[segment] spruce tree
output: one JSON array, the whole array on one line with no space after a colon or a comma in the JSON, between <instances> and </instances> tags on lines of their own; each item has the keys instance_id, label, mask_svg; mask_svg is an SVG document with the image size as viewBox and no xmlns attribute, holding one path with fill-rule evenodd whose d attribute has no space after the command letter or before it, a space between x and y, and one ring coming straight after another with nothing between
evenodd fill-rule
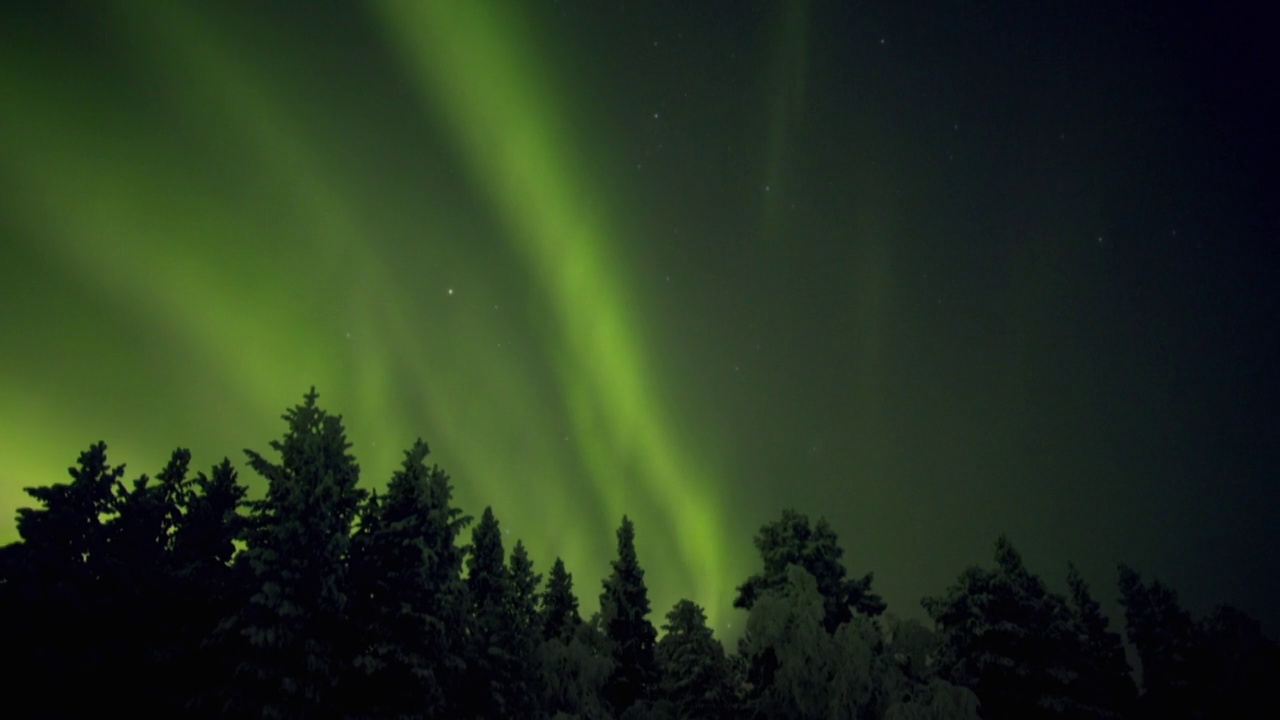
<instances>
[{"instance_id":1,"label":"spruce tree","mask_svg":"<svg viewBox=\"0 0 1280 720\"><path fill-rule=\"evenodd\" d=\"M1124 565L1119 565L1119 586L1125 613L1127 637L1137 650L1142 672L1142 694L1139 700L1138 716L1148 718L1196 718L1199 704L1195 694L1194 659L1194 624L1190 616L1179 604L1176 592L1157 580L1145 585L1136 571Z\"/></svg>"},{"instance_id":2,"label":"spruce tree","mask_svg":"<svg viewBox=\"0 0 1280 720\"><path fill-rule=\"evenodd\" d=\"M117 485L114 516L103 525L105 540L98 598L107 620L103 622L103 667L97 678L108 685L123 685L140 673L153 681L153 690L125 700L122 696L105 699L105 712L154 716L181 713L191 693L190 664L194 651L183 617L196 599L178 576L173 553L174 539L182 518L182 501L188 485L189 450L178 448L154 480L145 475L135 480L130 489Z\"/></svg>"},{"instance_id":3,"label":"spruce tree","mask_svg":"<svg viewBox=\"0 0 1280 720\"><path fill-rule=\"evenodd\" d=\"M102 518L114 513L114 500L125 470L124 466L111 467L107 462L106 443L98 442L79 455L77 467L70 468L71 482L49 486L24 488L24 492L40 503L44 508L20 508L17 513L17 530L26 552L40 565L40 570L48 579L69 582L86 580L90 574L87 565L103 547Z\"/></svg>"},{"instance_id":4,"label":"spruce tree","mask_svg":"<svg viewBox=\"0 0 1280 720\"><path fill-rule=\"evenodd\" d=\"M617 532L617 559L612 562L612 574L604 581L600 604L603 629L609 641L615 666L605 687L605 695L615 714L620 715L638 701L648 699L652 690L656 689L659 678L655 654L656 630L648 619L650 605L644 580L644 572L638 561L634 543L635 533L633 524L625 515Z\"/></svg>"},{"instance_id":5,"label":"spruce tree","mask_svg":"<svg viewBox=\"0 0 1280 720\"><path fill-rule=\"evenodd\" d=\"M541 600L541 625L544 639L560 638L566 640L570 639L582 621L579 614L577 598L573 595L571 575L566 571L563 560L557 556L549 572L545 591Z\"/></svg>"},{"instance_id":6,"label":"spruce tree","mask_svg":"<svg viewBox=\"0 0 1280 720\"><path fill-rule=\"evenodd\" d=\"M356 487L359 472L340 418L316 406L317 394L313 387L302 403L283 414L288 428L282 440L270 442L281 458L276 463L251 450L246 450L250 466L268 482L266 497L251 504L254 522L245 556L256 588L244 607L224 624L224 630L244 638L248 645L247 656L236 670L231 696L224 711L241 716L258 715L271 718L324 718L340 712L334 690L344 662L342 642L346 634L347 586L345 565L353 520L365 493Z\"/></svg>"},{"instance_id":7,"label":"spruce tree","mask_svg":"<svg viewBox=\"0 0 1280 720\"><path fill-rule=\"evenodd\" d=\"M238 476L229 459L225 458L207 474L200 472L184 493L183 502L184 512L173 538L174 562L179 574L196 581L208 580L227 571L235 551L234 541L242 538L245 528L245 521L239 510L244 505L247 488L238 483Z\"/></svg>"},{"instance_id":8,"label":"spruce tree","mask_svg":"<svg viewBox=\"0 0 1280 720\"><path fill-rule=\"evenodd\" d=\"M108 464L106 443L98 442L79 455L76 466L68 469L71 482L23 489L40 507L17 510L17 529L20 541L4 547L0 581L0 637L6 638L12 671L7 679L14 688L58 687L72 679L83 682L109 671L102 659L113 652L107 631L112 619L100 593L106 534L104 525L115 515L115 500L126 468ZM102 701L89 693L44 693L40 714L49 717L79 717L101 712Z\"/></svg>"},{"instance_id":9,"label":"spruce tree","mask_svg":"<svg viewBox=\"0 0 1280 720\"><path fill-rule=\"evenodd\" d=\"M1074 635L1076 653L1074 657L1072 691L1074 715L1083 718L1121 718L1129 716L1136 698L1136 691L1120 636L1109 629L1107 618L1102 614L1100 605L1092 596L1084 580L1074 565L1070 563L1067 577L1070 594L1071 624Z\"/></svg>"},{"instance_id":10,"label":"spruce tree","mask_svg":"<svg viewBox=\"0 0 1280 720\"><path fill-rule=\"evenodd\" d=\"M507 718L531 718L536 716L539 702L537 650L541 639L540 619L538 609L540 575L533 572L533 565L522 542L518 539L510 555L508 571L508 589L504 633L504 644L510 656L505 679L504 697L508 700Z\"/></svg>"},{"instance_id":11,"label":"spruce tree","mask_svg":"<svg viewBox=\"0 0 1280 720\"><path fill-rule=\"evenodd\" d=\"M506 674L511 662L511 654L507 645L509 582L500 527L490 507L486 507L473 531L467 562L467 580L472 618L466 693L471 703L468 714L489 717L504 717L510 708L510 698L506 696Z\"/></svg>"},{"instance_id":12,"label":"spruce tree","mask_svg":"<svg viewBox=\"0 0 1280 720\"><path fill-rule=\"evenodd\" d=\"M188 704L182 716L192 717L196 714L218 715L219 699L208 694L217 686L213 679L230 676L238 657L230 653L239 648L222 643L205 643L223 619L233 614L247 599L253 576L246 564L234 565L235 541L244 539L246 518L240 514L248 489L238 483L237 472L226 457L207 474L200 471L183 492L181 519L174 531L172 561L184 611L170 614L181 623L175 641L191 649L190 663L173 673L183 685Z\"/></svg>"},{"instance_id":13,"label":"spruce tree","mask_svg":"<svg viewBox=\"0 0 1280 720\"><path fill-rule=\"evenodd\" d=\"M666 616L665 633L656 646L656 655L662 675L664 693L679 718L711 718L730 717L733 695L729 682L729 667L722 647L706 624L706 617L702 608L695 603L686 599L678 602Z\"/></svg>"},{"instance_id":14,"label":"spruce tree","mask_svg":"<svg viewBox=\"0 0 1280 720\"><path fill-rule=\"evenodd\" d=\"M457 715L449 696L465 669L463 632L467 615L466 593L461 576L463 550L455 540L471 519L451 505L452 491L447 474L437 467L427 468L423 462L430 449L419 439L406 453L401 468L394 475L383 498L372 496L362 510L359 530L353 538L351 556L352 593L351 612L356 625L357 652L350 681L351 713L358 717L440 718Z\"/></svg>"}]
</instances>

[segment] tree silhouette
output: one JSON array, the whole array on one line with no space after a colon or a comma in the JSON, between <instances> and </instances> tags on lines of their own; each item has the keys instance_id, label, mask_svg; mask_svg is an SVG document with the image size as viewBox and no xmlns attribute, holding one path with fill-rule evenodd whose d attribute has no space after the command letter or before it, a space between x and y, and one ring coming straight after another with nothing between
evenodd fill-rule
<instances>
[{"instance_id":1,"label":"tree silhouette","mask_svg":"<svg viewBox=\"0 0 1280 720\"><path fill-rule=\"evenodd\" d=\"M359 531L353 536L351 555L352 597L350 607L355 623L356 646L350 696L351 714L362 717L437 718L453 717L458 709L449 702L450 688L458 683L465 670L466 591L460 576L464 553L455 540L471 519L451 505L452 491L448 476L437 467L427 468L423 462L430 449L419 439L406 453L401 468L393 475L384 498L372 496L362 510Z\"/></svg>"},{"instance_id":2,"label":"tree silhouette","mask_svg":"<svg viewBox=\"0 0 1280 720\"><path fill-rule=\"evenodd\" d=\"M1246 716L1269 700L1269 692L1280 680L1280 647L1262 635L1258 622L1230 606L1220 606L1198 623L1181 607L1174 590L1155 579L1145 584L1137 572L1121 563L1119 567L1119 587L1126 620L1126 632L1139 657L1142 671L1142 691L1137 704L1136 718L1205 718Z\"/></svg>"},{"instance_id":3,"label":"tree silhouette","mask_svg":"<svg viewBox=\"0 0 1280 720\"><path fill-rule=\"evenodd\" d=\"M557 556L549 572L545 591L541 599L541 625L544 639L560 638L566 640L572 637L582 621L578 609L578 601L572 591L572 576L566 571L563 561Z\"/></svg>"},{"instance_id":4,"label":"tree silhouette","mask_svg":"<svg viewBox=\"0 0 1280 720\"><path fill-rule=\"evenodd\" d=\"M533 565L522 542L518 540L510 555L508 571L508 592L503 631L503 644L510 656L505 682L504 696L509 705L506 717L517 718L531 718L537 714L539 700L537 661L536 653L541 641L541 630L538 609L539 594L537 589L542 577L533 572Z\"/></svg>"},{"instance_id":5,"label":"tree silhouette","mask_svg":"<svg viewBox=\"0 0 1280 720\"><path fill-rule=\"evenodd\" d=\"M20 541L4 548L0 596L5 646L11 653L11 687L55 687L66 678L95 678L109 669L103 660L111 651L112 621L99 594L105 543L104 523L115 514L114 502L125 468L108 464L105 442L97 442L79 455L76 466L68 469L71 482L23 489L40 507L18 509L17 526ZM40 714L71 717L92 714L99 703L83 693L47 693Z\"/></svg>"},{"instance_id":6,"label":"tree silhouette","mask_svg":"<svg viewBox=\"0 0 1280 720\"><path fill-rule=\"evenodd\" d=\"M542 685L542 705L547 716L562 718L567 717L602 720L613 717L604 696L604 688L616 665L611 653L610 642L599 627L600 615L595 615L589 621L578 624L571 637L558 636L545 640L538 651Z\"/></svg>"},{"instance_id":7,"label":"tree silhouette","mask_svg":"<svg viewBox=\"0 0 1280 720\"><path fill-rule=\"evenodd\" d=\"M680 600L667 615L667 622L663 627L665 634L657 643L656 654L662 676L664 693L672 704L678 718L705 719L729 717L733 707L733 694L729 682L729 667L722 647L706 624L706 617L702 608L690 600Z\"/></svg>"},{"instance_id":8,"label":"tree silhouette","mask_svg":"<svg viewBox=\"0 0 1280 720\"><path fill-rule=\"evenodd\" d=\"M125 470L123 466L112 467L107 464L106 444L100 441L79 455L78 466L68 469L72 482L49 486L24 488L24 492L40 503L44 508L20 508L17 513L17 530L27 556L47 571L50 577L57 575L69 582L87 580L91 574L88 567L95 553L100 551L103 543L102 518L114 513L114 498Z\"/></svg>"},{"instance_id":9,"label":"tree silhouette","mask_svg":"<svg viewBox=\"0 0 1280 720\"><path fill-rule=\"evenodd\" d=\"M1103 615L1099 604L1092 596L1085 582L1074 565L1069 565L1067 578L1070 591L1071 624L1074 635L1076 653L1072 667L1075 677L1072 693L1075 717L1112 719L1126 717L1132 710L1137 694L1120 636L1109 629L1107 618Z\"/></svg>"},{"instance_id":10,"label":"tree silhouette","mask_svg":"<svg viewBox=\"0 0 1280 720\"><path fill-rule=\"evenodd\" d=\"M233 632L247 642L246 655L237 668L225 712L274 718L320 718L334 716L340 710L334 690L346 661L341 652L346 634L347 575L345 566L352 522L366 493L356 487L359 471L339 416L330 415L316 405L317 395L313 387L302 403L283 414L288 428L282 440L270 442L281 458L277 464L248 449L249 465L269 482L265 498L250 504L253 515L246 560L253 574L255 590L244 607L226 622L223 632Z\"/></svg>"},{"instance_id":11,"label":"tree silhouette","mask_svg":"<svg viewBox=\"0 0 1280 720\"><path fill-rule=\"evenodd\" d=\"M1219 605L1196 625L1198 682L1203 688L1200 699L1205 716L1228 717L1247 717L1270 702L1270 692L1280 684L1280 646L1263 635L1258 621L1230 605Z\"/></svg>"},{"instance_id":12,"label":"tree silhouette","mask_svg":"<svg viewBox=\"0 0 1280 720\"><path fill-rule=\"evenodd\" d=\"M638 561L634 544L635 532L633 523L624 515L617 533L617 559L611 562L612 572L604 582L600 602L601 625L608 640L615 665L604 690L606 698L615 713L620 715L638 701L647 700L659 679L655 654L656 630L648 619L650 605L644 580L644 572Z\"/></svg>"},{"instance_id":13,"label":"tree silhouette","mask_svg":"<svg viewBox=\"0 0 1280 720\"><path fill-rule=\"evenodd\" d=\"M154 481L144 474L127 490L117 483L114 501L115 514L101 526L105 540L102 546L97 602L104 616L111 619L100 624L105 634L102 640L103 667L100 677L110 685L125 685L137 673L152 679L152 691L133 698L121 711L150 715L180 712L189 694L189 665L194 655L184 618L190 596L178 574L173 551L175 537L183 519L181 505L187 492L190 451L178 448Z\"/></svg>"},{"instance_id":14,"label":"tree silhouette","mask_svg":"<svg viewBox=\"0 0 1280 720\"><path fill-rule=\"evenodd\" d=\"M883 720L1046 718L1125 720L1234 717L1256 713L1280 679L1280 647L1263 635L1258 621L1227 605L1196 621L1179 605L1174 590L1121 565L1119 582L1126 632L1142 663L1142 694L1137 695L1121 643L1076 567L1068 566L1066 596L1050 592L1003 535L995 543L995 567L969 567L942 595L921 600L938 629L888 615L868 576L850 581L832 528L788 509L754 538L764 566L739 587L735 603L750 613L736 654L726 656L696 602L682 599L667 613L661 641L648 618L650 605L631 520L623 515L610 574L603 580L599 612L583 622L570 575L557 557L544 585L524 544L517 539L508 557L493 509L486 507L466 547L457 540L472 519L454 506L449 475L425 464L427 444L416 441L380 495L362 492L340 418L319 409L314 389L288 412L276 462L248 450L249 464L268 481L264 499L249 503L229 460L190 478L190 452L177 448L158 474L123 482L124 468L109 466L103 442L80 454L67 483L26 489L36 506L18 510L19 541L0 548L0 641L11 653L7 681L15 688L112 688L118 692L46 692L9 715L42 717L503 718L875 718Z\"/></svg>"},{"instance_id":15,"label":"tree silhouette","mask_svg":"<svg viewBox=\"0 0 1280 720\"><path fill-rule=\"evenodd\" d=\"M472 704L468 713L491 717L516 717L530 708L520 705L526 698L518 657L512 643L515 633L512 610L514 593L510 574L506 565L500 527L490 507L486 507L479 522L473 531L470 554L467 560L467 580L473 617L472 636L469 658L467 694Z\"/></svg>"},{"instance_id":16,"label":"tree silhouette","mask_svg":"<svg viewBox=\"0 0 1280 720\"><path fill-rule=\"evenodd\" d=\"M173 539L174 562L180 574L193 580L206 580L227 571L235 551L235 541L244 537L245 523L239 511L245 503L246 488L238 484L237 474L228 459L224 458L221 463L213 467L209 476L199 472L193 483L185 489L183 501L185 511Z\"/></svg>"},{"instance_id":17,"label":"tree silhouette","mask_svg":"<svg viewBox=\"0 0 1280 720\"><path fill-rule=\"evenodd\" d=\"M1178 603L1176 592L1158 581L1144 584L1137 572L1122 564L1119 568L1119 586L1125 614L1127 637L1137 650L1142 672L1142 692L1138 713L1140 717L1189 718L1198 716L1198 699L1194 691L1193 664L1193 623L1191 617Z\"/></svg>"},{"instance_id":18,"label":"tree silhouette","mask_svg":"<svg viewBox=\"0 0 1280 720\"><path fill-rule=\"evenodd\" d=\"M893 720L978 720L978 698L970 689L954 685L938 676L935 662L940 644L937 635L916 620L903 620L887 614L881 617L881 639L873 673L875 686L873 705L875 710L872 716Z\"/></svg>"},{"instance_id":19,"label":"tree silhouette","mask_svg":"<svg viewBox=\"0 0 1280 720\"><path fill-rule=\"evenodd\" d=\"M1054 718L1069 713L1070 659L1074 653L1070 625L1070 614L1064 599L1048 592L1040 578L1029 572L1008 538L1002 535L996 540L996 569L968 568L944 596L923 599L922 604L939 628L942 644L940 659L943 678L974 690L982 702L983 716L991 720L1006 718Z\"/></svg>"},{"instance_id":20,"label":"tree silhouette","mask_svg":"<svg viewBox=\"0 0 1280 720\"><path fill-rule=\"evenodd\" d=\"M885 602L870 590L873 576L870 572L859 580L846 579L846 570L841 561L843 553L835 534L825 520L821 518L812 528L807 516L790 509L783 511L781 518L762 527L755 537L755 543L764 565L763 572L751 576L739 587L734 606L749 610L763 593L786 584L787 566L794 564L803 568L814 577L824 605L824 626L830 633L853 617L854 612L874 617L885 610Z\"/></svg>"},{"instance_id":21,"label":"tree silhouette","mask_svg":"<svg viewBox=\"0 0 1280 720\"><path fill-rule=\"evenodd\" d=\"M246 563L234 564L236 554L235 541L245 538L246 518L240 514L248 489L238 483L237 473L225 457L208 475L200 471L183 492L183 515L174 533L172 562L182 601L182 612L166 611L170 617L179 621L182 626L173 630L177 642L190 648L190 662L184 667L177 664L174 672L176 693L187 698L181 714L188 716L196 714L219 715L221 701L216 695L216 683L211 679L230 677L240 656L233 653L235 646L224 643L205 643L223 619L228 618L242 606L252 588L253 574Z\"/></svg>"}]
</instances>

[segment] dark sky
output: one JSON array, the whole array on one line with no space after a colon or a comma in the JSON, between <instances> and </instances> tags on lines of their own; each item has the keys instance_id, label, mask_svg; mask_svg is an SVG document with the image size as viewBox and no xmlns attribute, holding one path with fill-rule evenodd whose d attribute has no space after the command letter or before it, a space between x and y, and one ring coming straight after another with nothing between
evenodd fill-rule
<instances>
[{"instance_id":1,"label":"dark sky","mask_svg":"<svg viewBox=\"0 0 1280 720\"><path fill-rule=\"evenodd\" d=\"M0 516L26 503L20 487L60 481L78 452L100 438L132 474L158 471L171 448L188 445L203 468L281 435L280 414L316 384L324 406L343 415L368 487L380 486L418 435L454 478L457 501L474 516L491 503L506 532L525 540L541 570L562 554L588 610L594 610L622 513L633 517L657 620L681 596L705 605L718 634L734 636L733 588L758 566L751 535L786 506L829 519L841 538L851 573L872 572L893 613L920 617L919 597L942 592L969 563L989 563L996 534L1007 531L1031 567L1059 589L1073 559L1114 614L1117 561L1171 583L1194 612L1231 600L1278 632L1276 555L1280 447L1277 319L1277 102L1275 24L1243 3L985 2L474 2L138 3L3 2L0 17Z\"/></svg>"}]
</instances>

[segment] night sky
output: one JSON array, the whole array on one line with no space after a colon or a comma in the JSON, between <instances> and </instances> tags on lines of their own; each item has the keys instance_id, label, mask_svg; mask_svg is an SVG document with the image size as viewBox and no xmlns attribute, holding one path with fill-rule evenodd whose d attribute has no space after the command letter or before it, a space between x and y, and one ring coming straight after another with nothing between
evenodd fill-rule
<instances>
[{"instance_id":1,"label":"night sky","mask_svg":"<svg viewBox=\"0 0 1280 720\"><path fill-rule=\"evenodd\" d=\"M1117 561L1172 584L1193 613L1230 600L1280 632L1276 552L1280 499L1278 198L1273 19L1247 13L1250 3L982 2L552 2L119 2L4 2L0 8L0 543L12 540L22 487L63 481L77 454L99 438L132 475L157 472L173 447L191 447L198 468L266 446L285 431L280 415L315 384L323 407L343 415L367 487L382 487L417 436L454 479L456 502L475 517L490 503L510 539L524 538L540 572L563 555L587 612L594 610L623 512L633 518L656 621L682 596L701 603L721 637L734 637L744 615L730 608L734 588L759 566L751 536L788 506L833 523L852 574L871 572L892 613L921 618L920 596L941 593L969 563L990 564L996 534L1007 532L1032 569L1060 590L1072 559L1115 617ZM263 481L242 470L255 495Z\"/></svg>"}]
</instances>

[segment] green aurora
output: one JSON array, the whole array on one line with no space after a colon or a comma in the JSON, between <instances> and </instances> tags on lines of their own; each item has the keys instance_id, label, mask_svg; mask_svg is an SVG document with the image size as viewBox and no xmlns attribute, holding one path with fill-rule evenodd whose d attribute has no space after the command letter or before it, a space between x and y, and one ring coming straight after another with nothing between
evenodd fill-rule
<instances>
[{"instance_id":1,"label":"green aurora","mask_svg":"<svg viewBox=\"0 0 1280 720\"><path fill-rule=\"evenodd\" d=\"M1250 435L1210 438L1263 361L1204 346L1249 300L1230 296L1208 310L1191 302L1228 267L1195 253L1232 229L1189 177L1237 172L1208 146L1175 164L1169 149L1189 131L1109 125L1111 117L1155 118L1195 102L1151 45L1115 80L1113 48L1123 22L1045 46L1053 74L1010 69L1002 56L1021 36L992 19L801 3L715 5L718 11L627 3L383 2L313 5L118 2L81 6L18 2L0 12L0 396L0 518L28 503L21 487L58 481L77 453L100 438L132 474L157 472L174 446L190 447L201 468L279 437L281 412L315 384L323 406L344 416L366 487L380 487L417 436L453 478L458 504L475 517L490 503L506 532L525 541L541 573L561 555L591 611L622 513L631 515L657 618L683 596L700 602L718 633L733 634L732 590L756 568L752 532L786 506L831 519L843 542L850 573L872 572L892 611L918 617L918 597L941 590L965 564L985 561L997 532L1009 531L1033 567L1059 583L1071 558L1094 584L1110 588L1119 559L1175 581L1195 607L1231 595L1256 615L1276 584L1248 585L1265 561L1238 557L1237 546L1270 541L1266 517L1277 501L1250 480L1269 458ZM1202 379L1241 361L1246 376L1226 389ZM974 49L962 33L993 36L991 50Z\"/></svg>"},{"instance_id":2,"label":"green aurora","mask_svg":"<svg viewBox=\"0 0 1280 720\"><path fill-rule=\"evenodd\" d=\"M207 460L240 445L259 446L279 430L269 423L306 383L317 383L329 405L345 413L368 481L379 483L417 432L428 436L468 508L491 502L507 527L547 558L559 554L586 579L608 568L610 527L628 510L648 524L644 547L653 557L674 557L661 598L689 595L723 608L735 580L725 544L723 488L668 410L673 400L647 366L646 347L654 343L636 318L610 204L581 157L591 151L563 136L569 101L556 101L556 81L536 65L541 52L517 20L470 4L387 3L378 19L413 77L421 124L464 152L443 161L423 154L413 174L443 164L474 192L469 215L429 189L435 180L357 171L306 117L323 101L286 102L288 83L264 57L243 56L226 19L193 7L123 4L91 20L128 56L111 58L116 67L82 68L50 78L21 73L51 48L7 47L31 54L5 60L11 102L23 112L6 114L5 168L17 186L5 209L36 242L19 249L95 299L75 298L49 342L94 344L102 354L73 370L114 367L109 384L85 380L95 408L51 413L40 385L6 382L6 394L17 399L2 430L27 450L4 458L4 477L34 477L59 466L84 437L108 436L116 460L147 468L161 458L157 435L202 449ZM130 75L140 97L101 96L110 79L86 77L80 71ZM10 517L25 499L16 483L6 484L0 513ZM420 237L417 249L387 247L385 238ZM156 418L128 430L112 421L122 416ZM51 368L22 368L52 385ZM227 419L221 431L206 425L210 415ZM147 347L132 346L129 335L147 337ZM144 106L150 127L136 125Z\"/></svg>"}]
</instances>

